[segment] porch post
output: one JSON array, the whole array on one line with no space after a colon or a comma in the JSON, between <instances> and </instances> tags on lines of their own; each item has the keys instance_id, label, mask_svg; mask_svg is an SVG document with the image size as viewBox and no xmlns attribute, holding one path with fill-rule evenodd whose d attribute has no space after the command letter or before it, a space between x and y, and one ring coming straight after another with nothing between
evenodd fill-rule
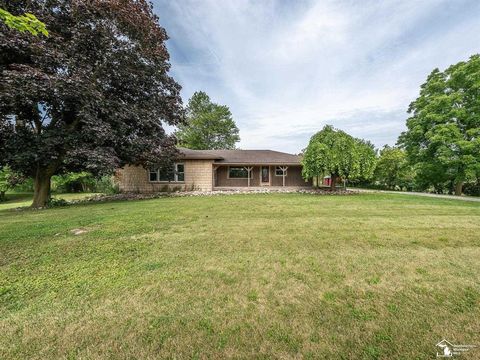
<instances>
[{"instance_id":1,"label":"porch post","mask_svg":"<svg viewBox=\"0 0 480 360\"><path fill-rule=\"evenodd\" d=\"M212 191L213 189L216 185L216 175L217 169L220 167L216 165L213 165L212 178Z\"/></svg>"},{"instance_id":2,"label":"porch post","mask_svg":"<svg viewBox=\"0 0 480 360\"><path fill-rule=\"evenodd\" d=\"M285 187L285 182L286 172L288 168L288 166L281 166L280 168L282 171L283 187Z\"/></svg>"},{"instance_id":3,"label":"porch post","mask_svg":"<svg viewBox=\"0 0 480 360\"><path fill-rule=\"evenodd\" d=\"M245 168L247 171L247 187L250 187L250 181L251 175L250 177L251 172L253 169L253 167L249 166L251 167L245 167Z\"/></svg>"}]
</instances>

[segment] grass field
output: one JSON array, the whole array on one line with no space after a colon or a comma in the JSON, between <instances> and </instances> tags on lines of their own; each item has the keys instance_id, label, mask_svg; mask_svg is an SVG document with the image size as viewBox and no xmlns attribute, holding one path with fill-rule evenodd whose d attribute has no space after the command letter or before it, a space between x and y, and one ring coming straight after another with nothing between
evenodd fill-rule
<instances>
[{"instance_id":1,"label":"grass field","mask_svg":"<svg viewBox=\"0 0 480 360\"><path fill-rule=\"evenodd\" d=\"M27 207L31 205L32 201L32 193L8 193L7 196L7 201L0 202L0 211L2 210L18 208ZM69 201L82 199L86 197L96 195L95 193L71 193L65 194L53 194L52 197L55 198L60 198Z\"/></svg>"},{"instance_id":2,"label":"grass field","mask_svg":"<svg viewBox=\"0 0 480 360\"><path fill-rule=\"evenodd\" d=\"M151 200L89 204L38 211L14 211L14 202L0 210L0 359L107 358L303 358L340 359L435 359L435 344L444 338L458 344L480 344L480 204L400 195L368 194L345 196L318 196L303 194L252 194L209 197L168 198ZM480 359L480 348L463 355L462 359Z\"/></svg>"}]
</instances>

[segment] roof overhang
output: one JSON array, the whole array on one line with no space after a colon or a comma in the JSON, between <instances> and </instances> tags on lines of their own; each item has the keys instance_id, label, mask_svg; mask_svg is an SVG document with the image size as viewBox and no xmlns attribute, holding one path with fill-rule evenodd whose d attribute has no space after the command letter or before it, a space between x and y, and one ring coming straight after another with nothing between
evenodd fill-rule
<instances>
[{"instance_id":1,"label":"roof overhang","mask_svg":"<svg viewBox=\"0 0 480 360\"><path fill-rule=\"evenodd\" d=\"M236 163L228 162L230 163L220 162L215 162L212 164L217 165L238 166L288 166L302 166L302 164L300 163L289 163L281 162L255 163L246 163L244 162L240 163Z\"/></svg>"},{"instance_id":2,"label":"roof overhang","mask_svg":"<svg viewBox=\"0 0 480 360\"><path fill-rule=\"evenodd\" d=\"M222 160L223 158L218 156L206 155L200 155L196 156L184 155L180 154L182 155L175 157L179 160Z\"/></svg>"}]
</instances>

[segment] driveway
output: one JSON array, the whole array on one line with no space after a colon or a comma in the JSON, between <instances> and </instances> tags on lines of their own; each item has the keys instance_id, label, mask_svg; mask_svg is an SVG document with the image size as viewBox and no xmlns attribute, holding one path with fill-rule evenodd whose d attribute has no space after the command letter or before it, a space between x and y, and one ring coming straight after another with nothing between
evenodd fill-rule
<instances>
[{"instance_id":1,"label":"driveway","mask_svg":"<svg viewBox=\"0 0 480 360\"><path fill-rule=\"evenodd\" d=\"M392 191L383 190L365 189L353 188L349 188L349 190L362 192L381 193L395 194L406 195L413 195L427 197L446 199L454 200L469 201L476 202L480 202L480 197L463 196L459 196L440 194L427 193L417 192Z\"/></svg>"}]
</instances>

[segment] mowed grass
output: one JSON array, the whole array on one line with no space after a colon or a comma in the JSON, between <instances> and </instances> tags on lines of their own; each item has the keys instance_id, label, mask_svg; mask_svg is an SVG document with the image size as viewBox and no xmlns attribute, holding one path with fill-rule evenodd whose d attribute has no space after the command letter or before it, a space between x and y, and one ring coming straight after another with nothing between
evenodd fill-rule
<instances>
[{"instance_id":1,"label":"mowed grass","mask_svg":"<svg viewBox=\"0 0 480 360\"><path fill-rule=\"evenodd\" d=\"M252 194L227 196L173 198L80 205L39 211L1 210L0 216L0 359L103 358L308 358L331 359L430 359L435 357L435 344L445 337L455 344L480 344L480 205L475 203L386 194L367 194L347 196L318 196L303 194ZM463 355L464 359L480 358L480 348ZM72 233L75 229L85 231L77 236Z\"/></svg>"},{"instance_id":2,"label":"mowed grass","mask_svg":"<svg viewBox=\"0 0 480 360\"><path fill-rule=\"evenodd\" d=\"M8 209L21 208L30 206L32 202L32 193L8 193L6 196L6 201L0 202L0 211ZM67 193L65 194L52 194L52 198L57 199L63 199L68 201L79 200L83 199L90 196L97 195L99 194L95 193Z\"/></svg>"}]
</instances>

